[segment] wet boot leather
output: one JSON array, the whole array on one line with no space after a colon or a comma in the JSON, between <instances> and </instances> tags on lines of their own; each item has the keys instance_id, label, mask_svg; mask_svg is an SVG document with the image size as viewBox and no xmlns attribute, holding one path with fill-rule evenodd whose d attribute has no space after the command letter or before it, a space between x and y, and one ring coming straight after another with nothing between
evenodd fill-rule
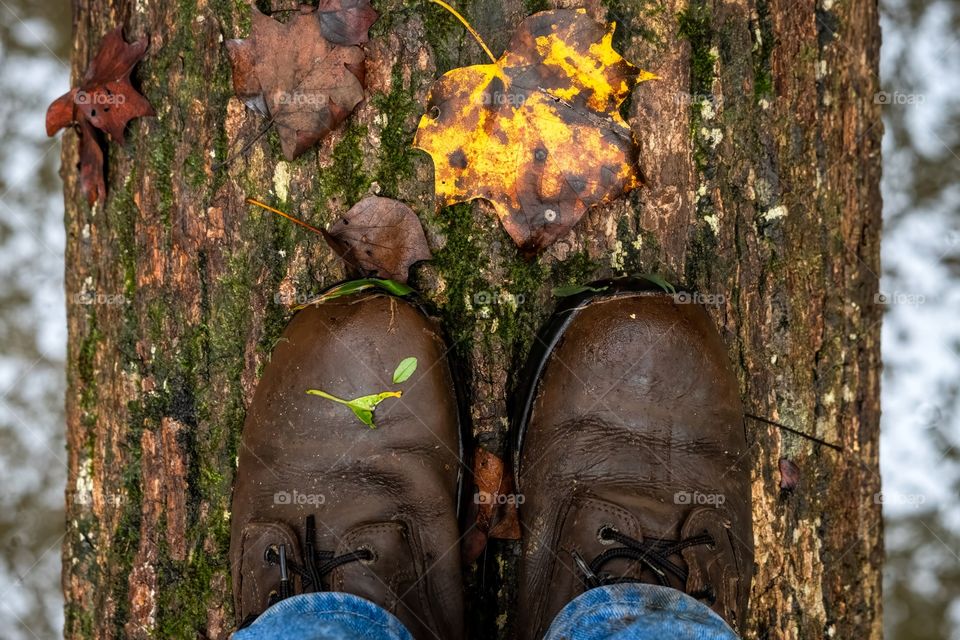
<instances>
[{"instance_id":1,"label":"wet boot leather","mask_svg":"<svg viewBox=\"0 0 960 640\"><path fill-rule=\"evenodd\" d=\"M258 385L244 425L233 499L230 556L237 623L254 618L283 596L325 590L350 593L368 599L396 615L417 639L460 639L463 635L463 605L456 508L462 455L457 404L444 341L433 323L409 303L386 295L362 295L337 299L299 311L282 334ZM386 399L375 411L376 428L367 427L345 406L307 393L306 389L319 389L345 399L401 388L403 397ZM398 386L391 382L397 363L411 355L419 360L414 376Z\"/></svg>"},{"instance_id":2,"label":"wet boot leather","mask_svg":"<svg viewBox=\"0 0 960 640\"><path fill-rule=\"evenodd\" d=\"M533 363L531 378L538 380L525 402L516 450L523 543L518 609L519 637L539 640L562 607L589 588L624 581L667 585L706 602L736 630L742 630L753 570L749 464L738 386L721 340L704 308L696 304L677 304L673 297L660 292L620 292L589 299L555 317L551 334L543 338L545 355Z\"/></svg>"}]
</instances>

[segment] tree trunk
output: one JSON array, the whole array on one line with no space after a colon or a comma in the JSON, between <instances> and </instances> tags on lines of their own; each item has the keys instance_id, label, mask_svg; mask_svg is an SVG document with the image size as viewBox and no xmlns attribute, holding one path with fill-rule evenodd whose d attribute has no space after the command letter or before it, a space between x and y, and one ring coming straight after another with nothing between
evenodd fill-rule
<instances>
[{"instance_id":1,"label":"tree trunk","mask_svg":"<svg viewBox=\"0 0 960 640\"><path fill-rule=\"evenodd\" d=\"M370 192L404 200L420 214L436 257L412 281L438 309L468 370L474 432L480 445L502 454L506 430L506 398L536 329L555 306L551 288L627 272L656 272L703 293L738 369L746 410L844 447L842 453L771 425L750 420L757 569L747 638L880 638L882 544L878 465L879 349L880 114L877 104L878 12L874 0L689 0L588 0L591 15L618 23L615 45L628 59L662 78L638 86L625 112L640 144L640 164L649 185L620 202L589 212L575 230L536 261L522 260L484 202L434 210L431 160L409 146L431 81L450 68L486 61L480 50L451 15L428 3L375 2L381 15L368 46L368 100L318 149L291 163L281 161L276 133L267 134L222 172L213 166L255 136L265 122L234 98L223 40L249 35L249 9L241 0L75 1L74 77L79 76L105 32L121 23L129 39L148 33L151 48L135 74L158 116L134 121L125 148L110 143L107 205L89 209L79 191L76 138L68 132L63 149L67 231L66 282L69 305L67 534L63 550L67 637L226 638L232 626L228 549L231 489L241 425L261 368L290 313L288 303L342 279L344 271L321 238L243 203L255 196L320 227ZM497 618L513 600L516 542L491 543L471 578L473 638L510 637L515 617ZM537 0L475 0L456 3L498 55L523 16L549 6ZM778 463L784 456L798 465L802 479L794 491L781 490ZM293 1L258 2L263 10L295 8Z\"/></svg>"}]
</instances>

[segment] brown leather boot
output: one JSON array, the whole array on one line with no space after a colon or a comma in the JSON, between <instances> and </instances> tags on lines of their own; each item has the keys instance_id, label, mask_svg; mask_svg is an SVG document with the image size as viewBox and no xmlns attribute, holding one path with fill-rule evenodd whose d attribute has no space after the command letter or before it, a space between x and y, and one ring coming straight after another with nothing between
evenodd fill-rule
<instances>
[{"instance_id":1,"label":"brown leather boot","mask_svg":"<svg viewBox=\"0 0 960 640\"><path fill-rule=\"evenodd\" d=\"M237 622L250 620L278 600L295 594L325 590L351 593L372 601L395 614L418 640L463 637L463 602L457 515L462 453L459 412L445 344L435 324L407 301L375 293L336 299L299 311L285 329L262 376L244 426L233 499L230 555ZM345 399L400 389L403 397L385 399L374 411L376 428L367 427L347 406L305 392L315 388ZM418 358L417 370L407 381L395 385L391 379L399 362L411 356Z\"/></svg>"},{"instance_id":2,"label":"brown leather boot","mask_svg":"<svg viewBox=\"0 0 960 640\"><path fill-rule=\"evenodd\" d=\"M742 629L753 571L753 548L749 462L737 381L728 364L726 350L706 311L697 304L677 304L677 297L657 292L614 289L608 293L568 303L542 337L543 350L531 359L528 379L534 381L521 408L514 463L518 473L518 489L524 497L520 512L524 542L518 605L521 638L540 639L560 609L588 588L625 581L659 584L679 589L709 605L735 629Z\"/></svg>"}]
</instances>

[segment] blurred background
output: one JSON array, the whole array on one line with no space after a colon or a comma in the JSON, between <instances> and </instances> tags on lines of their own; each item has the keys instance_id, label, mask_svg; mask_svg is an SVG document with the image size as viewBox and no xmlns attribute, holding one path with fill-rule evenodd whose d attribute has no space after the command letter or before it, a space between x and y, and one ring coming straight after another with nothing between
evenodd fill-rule
<instances>
[{"instance_id":1,"label":"blurred background","mask_svg":"<svg viewBox=\"0 0 960 640\"><path fill-rule=\"evenodd\" d=\"M883 406L881 459L886 519L885 627L890 640L960 640L960 327L960 0L882 0L884 44L882 55L884 137L884 220L882 295L887 309L883 329ZM69 87L70 4L29 0L0 0L0 234L0 631L0 638L10 640L55 638L61 636L60 545L64 529L62 500L66 466L63 427L65 329L63 204L59 168L60 136L48 140L44 130L45 107Z\"/></svg>"}]
</instances>

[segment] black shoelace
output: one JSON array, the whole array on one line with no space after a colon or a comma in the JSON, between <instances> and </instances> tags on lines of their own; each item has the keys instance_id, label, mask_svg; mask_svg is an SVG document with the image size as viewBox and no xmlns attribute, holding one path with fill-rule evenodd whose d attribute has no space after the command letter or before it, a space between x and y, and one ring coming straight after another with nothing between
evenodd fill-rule
<instances>
[{"instance_id":1,"label":"black shoelace","mask_svg":"<svg viewBox=\"0 0 960 640\"><path fill-rule=\"evenodd\" d=\"M672 575L682 584L686 584L688 573L686 569L671 561L670 557L689 547L714 544L713 538L706 532L677 541L657 538L649 538L639 541L618 531L611 526L603 526L598 533L601 539L620 543L624 546L610 548L597 556L588 564L577 551L572 554L577 565L583 575L582 580L586 589L618 583L639 582L639 578L625 577L617 577L603 571L604 565L615 559L627 559L636 561L656 574L658 582L664 586L669 586L668 574ZM689 594L700 598L713 599L713 590L708 587L703 593Z\"/></svg>"},{"instance_id":2,"label":"black shoelace","mask_svg":"<svg viewBox=\"0 0 960 640\"><path fill-rule=\"evenodd\" d=\"M302 566L287 557L287 549L285 544L272 545L265 551L265 559L269 565L278 567L280 574L279 590L271 592L268 602L269 606L294 595L293 573L301 578L302 593L321 592L323 588L322 580L333 570L350 562L371 560L374 554L368 549L360 549L338 556L333 551L317 550L316 545L316 524L314 515L308 515L305 520L305 535L303 555L304 560ZM252 614L243 621L239 628L248 627L259 614Z\"/></svg>"}]
</instances>

